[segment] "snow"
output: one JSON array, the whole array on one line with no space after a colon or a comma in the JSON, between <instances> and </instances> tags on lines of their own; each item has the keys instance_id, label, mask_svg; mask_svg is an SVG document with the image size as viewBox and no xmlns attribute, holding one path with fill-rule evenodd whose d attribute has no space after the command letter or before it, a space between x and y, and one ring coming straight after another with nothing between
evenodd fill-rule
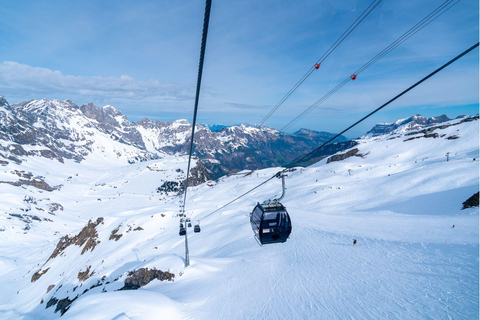
<instances>
[{"instance_id":1,"label":"snow","mask_svg":"<svg viewBox=\"0 0 480 320\"><path fill-rule=\"evenodd\" d=\"M158 129L147 129L141 126L138 126L137 129L139 133L140 133L145 144L146 150L150 152L153 152L158 151L156 150L160 148L159 140L160 142ZM171 146L173 146L173 143L170 143ZM165 146L167 145L162 145Z\"/></svg>"},{"instance_id":2,"label":"snow","mask_svg":"<svg viewBox=\"0 0 480 320\"><path fill-rule=\"evenodd\" d=\"M184 119L178 119L180 120L175 120L171 125L172 128L175 129L179 129L181 127L186 127L190 126L188 120Z\"/></svg>"},{"instance_id":3,"label":"snow","mask_svg":"<svg viewBox=\"0 0 480 320\"><path fill-rule=\"evenodd\" d=\"M293 231L287 243L259 247L254 239L248 216L256 202L277 197L281 192L281 181L274 179L226 208L204 219L206 215L274 175L280 168L241 172L218 180L212 188L206 184L189 188L186 209L193 222L201 218L202 233L188 233L191 267L184 268L184 239L178 236L178 209L182 196L156 194L156 189L165 181L180 181L185 178L186 157L166 156L162 159L127 165L125 158L115 156L120 146L99 135L92 153L82 164L29 157L20 165L10 163L0 170L1 182L16 176L9 171L20 170L43 176L50 185L64 184L60 191L46 192L30 187L22 188L0 183L0 249L0 319L57 319L61 314L45 306L51 297L72 299L93 286L104 276L110 283L95 287L79 297L62 318L67 319L433 319L474 319L479 317L479 208L461 209L462 202L479 190L479 165L471 160L479 157L478 121L434 131L444 138L421 138L404 142L410 137L398 133L382 137L361 139L356 147L362 155L327 164L325 159L307 168L288 173L286 194L284 202L293 221ZM99 244L92 250L81 254L82 247L71 246L54 259L48 260L60 237L77 234L89 221L100 217L105 219L97 228ZM155 280L135 291L114 291L121 288L128 272L139 268L154 268L175 273L175 282ZM7 213L29 214L53 220L30 223L31 230L23 230L25 223ZM35 207L46 209L53 201L65 207L52 215ZM24 195L34 196L37 200L31 211L25 212ZM76 275L90 266L95 273L83 282ZM49 269L35 282L30 281L34 272ZM108 239L116 228L122 236L118 241ZM122 145L122 153L134 150ZM458 135L459 139L447 140L450 135ZM450 152L450 162L446 161L445 152ZM352 239L358 239L357 246L352 246Z\"/></svg>"},{"instance_id":4,"label":"snow","mask_svg":"<svg viewBox=\"0 0 480 320\"><path fill-rule=\"evenodd\" d=\"M94 319L99 320L103 319L107 320L148 319L158 319L161 314L161 319L170 320L184 319L177 303L162 294L155 292L143 290L139 290L133 297L129 292L124 291L92 294L78 302L63 318L67 320L75 320ZM106 310L105 305L111 306Z\"/></svg>"}]
</instances>

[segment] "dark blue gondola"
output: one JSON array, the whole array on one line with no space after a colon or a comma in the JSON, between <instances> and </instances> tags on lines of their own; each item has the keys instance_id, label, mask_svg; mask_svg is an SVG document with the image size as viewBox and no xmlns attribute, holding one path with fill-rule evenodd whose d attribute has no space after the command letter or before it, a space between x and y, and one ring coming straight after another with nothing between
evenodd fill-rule
<instances>
[{"instance_id":1,"label":"dark blue gondola","mask_svg":"<svg viewBox=\"0 0 480 320\"><path fill-rule=\"evenodd\" d=\"M290 217L285 207L279 202L285 196L285 185L284 174L281 175L282 181L282 194L280 198L266 201L262 204L258 203L250 214L250 223L256 239L260 245L276 243L282 243L286 242L292 230L292 226Z\"/></svg>"},{"instance_id":2,"label":"dark blue gondola","mask_svg":"<svg viewBox=\"0 0 480 320\"><path fill-rule=\"evenodd\" d=\"M180 227L179 234L181 236L187 235L186 234L186 229L182 227Z\"/></svg>"},{"instance_id":3,"label":"dark blue gondola","mask_svg":"<svg viewBox=\"0 0 480 320\"><path fill-rule=\"evenodd\" d=\"M201 232L201 229L199 224L198 224L194 226L194 232L197 233Z\"/></svg>"},{"instance_id":4,"label":"dark blue gondola","mask_svg":"<svg viewBox=\"0 0 480 320\"><path fill-rule=\"evenodd\" d=\"M256 238L260 245L276 243L283 243L287 241L292 229L291 220L285 207L279 202L273 203L264 203L262 204L258 203L250 215L250 222Z\"/></svg>"}]
</instances>

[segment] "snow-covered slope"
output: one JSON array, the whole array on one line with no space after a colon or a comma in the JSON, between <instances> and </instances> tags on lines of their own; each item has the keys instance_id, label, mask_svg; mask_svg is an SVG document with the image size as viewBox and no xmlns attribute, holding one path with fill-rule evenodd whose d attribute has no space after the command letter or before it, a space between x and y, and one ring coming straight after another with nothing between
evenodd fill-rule
<instances>
[{"instance_id":1,"label":"snow-covered slope","mask_svg":"<svg viewBox=\"0 0 480 320\"><path fill-rule=\"evenodd\" d=\"M166 181L182 181L186 157L166 156L160 159L128 165L97 150L80 164L68 159L62 163L45 158L20 156L22 163L9 162L1 168L0 181L23 182L19 187L8 183L0 183L0 319L56 319L64 312L63 319L406 319L478 319L479 299L479 207L461 210L463 202L479 190L479 159L478 120L462 122L455 120L428 133L421 132L411 135L400 133L359 140L351 156L322 161L307 168L300 168L288 174L286 199L282 202L288 209L293 222L293 232L285 244L258 246L253 237L248 216L255 203L277 196L281 193L280 180L272 180L223 210L201 220L202 233L189 232L191 267L184 268L184 239L178 235L180 197L173 192L155 192ZM189 189L186 210L194 222L275 174L279 168L246 171ZM137 290L119 290L140 279L145 280L152 271L165 281L154 280ZM354 238L358 240L357 246L351 246Z\"/></svg>"}]
</instances>

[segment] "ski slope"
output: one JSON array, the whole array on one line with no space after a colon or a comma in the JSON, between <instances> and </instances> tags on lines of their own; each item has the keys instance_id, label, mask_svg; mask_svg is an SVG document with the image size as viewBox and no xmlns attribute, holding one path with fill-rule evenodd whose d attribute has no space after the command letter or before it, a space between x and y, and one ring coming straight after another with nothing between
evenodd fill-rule
<instances>
[{"instance_id":1,"label":"ski slope","mask_svg":"<svg viewBox=\"0 0 480 320\"><path fill-rule=\"evenodd\" d=\"M184 268L184 238L178 236L178 209L181 196L156 194L155 189L165 180L180 181L184 176L175 170L186 168L186 157L172 157L129 165L94 157L81 164L67 162L63 165L47 159L30 158L22 164L2 168L5 176L9 170L20 169L44 176L51 185L65 184L59 191L41 193L33 187L21 188L0 183L0 212L14 212L26 194L61 203L65 209L52 216L40 211L35 214L50 216L54 222L32 223L32 229L24 231L19 219L1 217L0 248L0 319L56 319L61 315L44 306L52 296L72 299L104 278L110 281L90 290L76 299L61 319L427 319L479 319L479 207L461 210L462 202L479 190L479 165L473 158L479 159L478 120L434 131L444 137L412 139L399 133L373 138L364 137L356 147L362 155L327 164L325 159L307 168L300 168L288 174L286 196L283 202L292 218L293 230L287 243L260 247L254 239L248 216L256 202L274 198L281 194L281 181L275 179L229 206L201 221L202 233L195 234L189 228L190 267ZM251 172L247 171L219 179L211 188L206 183L189 189L186 210L194 222L275 174L279 167ZM105 218L97 228L99 242L94 249L81 254L82 248L70 245L61 255L48 260L61 236L77 234L89 219ZM140 268L154 268L175 273L175 282L154 280L138 290L119 291L128 272ZM89 267L94 273L84 281L79 280L78 274ZM116 228L123 236L117 241L108 239ZM30 281L34 273L49 268L36 282ZM450 161L446 161L446 152L450 152ZM445 139L455 134L459 139ZM359 241L352 247L353 238Z\"/></svg>"}]
</instances>

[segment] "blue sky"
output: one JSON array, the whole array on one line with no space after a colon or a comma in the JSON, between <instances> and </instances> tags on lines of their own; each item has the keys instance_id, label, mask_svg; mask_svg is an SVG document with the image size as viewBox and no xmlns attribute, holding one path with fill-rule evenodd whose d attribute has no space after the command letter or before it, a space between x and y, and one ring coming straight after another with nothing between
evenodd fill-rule
<instances>
[{"instance_id":1,"label":"blue sky","mask_svg":"<svg viewBox=\"0 0 480 320\"><path fill-rule=\"evenodd\" d=\"M92 101L99 106L112 105L124 113L132 121L147 117L154 120L170 121L186 117L191 122L205 1L73 1L2 1L0 8L0 92L11 103L34 99L70 99L80 105ZM335 1L269 0L213 1L198 118L198 122L214 124L258 123L372 1ZM478 0L461 0L458 4L370 68L297 124L290 131L304 127L323 131L338 132L478 41ZM385 0L265 124L279 129L379 52L443 2L439 0L407 1ZM478 113L479 82L479 53L477 49L465 57L395 102L389 107L351 132L350 137L362 134L378 122L390 122L418 113L426 116L472 114Z\"/></svg>"}]
</instances>

